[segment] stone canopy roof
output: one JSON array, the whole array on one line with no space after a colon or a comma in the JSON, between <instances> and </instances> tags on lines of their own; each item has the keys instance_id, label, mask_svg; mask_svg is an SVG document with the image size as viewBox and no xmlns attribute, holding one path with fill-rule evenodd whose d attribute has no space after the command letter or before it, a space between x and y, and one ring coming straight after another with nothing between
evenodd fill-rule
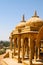
<instances>
[{"instance_id":1,"label":"stone canopy roof","mask_svg":"<svg viewBox=\"0 0 43 65\"><path fill-rule=\"evenodd\" d=\"M12 33L13 34L26 33L24 32L31 31L38 31L39 30L42 25L43 27L43 20L40 18L39 17L37 14L37 12L35 10L34 14L29 20L25 21L24 15L22 16L22 20L15 28Z\"/></svg>"}]
</instances>

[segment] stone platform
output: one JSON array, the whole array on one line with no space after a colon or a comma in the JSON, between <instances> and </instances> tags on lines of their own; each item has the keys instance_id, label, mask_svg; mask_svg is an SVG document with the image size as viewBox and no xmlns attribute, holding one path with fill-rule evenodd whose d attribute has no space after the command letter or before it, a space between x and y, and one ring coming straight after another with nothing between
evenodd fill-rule
<instances>
[{"instance_id":1,"label":"stone platform","mask_svg":"<svg viewBox=\"0 0 43 65\"><path fill-rule=\"evenodd\" d=\"M32 60L32 65L43 65L43 61L38 60L36 61ZM29 60L24 60L23 63L23 65L29 65Z\"/></svg>"},{"instance_id":2,"label":"stone platform","mask_svg":"<svg viewBox=\"0 0 43 65\"><path fill-rule=\"evenodd\" d=\"M29 65L29 60L25 60L21 63L19 63L13 59L11 58L4 58L6 59L2 59L2 65ZM43 61L42 60L38 60L36 61L32 60L32 65L43 65Z\"/></svg>"},{"instance_id":3,"label":"stone platform","mask_svg":"<svg viewBox=\"0 0 43 65\"><path fill-rule=\"evenodd\" d=\"M10 58L6 58L2 60L2 65L22 65L22 63L19 63Z\"/></svg>"}]
</instances>

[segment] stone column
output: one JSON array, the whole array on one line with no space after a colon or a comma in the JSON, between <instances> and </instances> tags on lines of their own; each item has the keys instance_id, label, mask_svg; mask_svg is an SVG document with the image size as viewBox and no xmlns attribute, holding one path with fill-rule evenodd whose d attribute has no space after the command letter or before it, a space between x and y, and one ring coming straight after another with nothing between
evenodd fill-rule
<instances>
[{"instance_id":1,"label":"stone column","mask_svg":"<svg viewBox=\"0 0 43 65\"><path fill-rule=\"evenodd\" d=\"M32 51L31 46L32 40L33 39L29 38L29 65L32 65Z\"/></svg>"},{"instance_id":2,"label":"stone column","mask_svg":"<svg viewBox=\"0 0 43 65\"><path fill-rule=\"evenodd\" d=\"M36 52L37 54L36 49L36 44L35 47L34 59L36 61L37 56Z\"/></svg>"},{"instance_id":3,"label":"stone column","mask_svg":"<svg viewBox=\"0 0 43 65\"><path fill-rule=\"evenodd\" d=\"M29 59L29 51L28 42L27 45L27 56Z\"/></svg>"},{"instance_id":4,"label":"stone column","mask_svg":"<svg viewBox=\"0 0 43 65\"><path fill-rule=\"evenodd\" d=\"M23 38L21 44L22 42L22 62L24 59L24 51L25 53L24 48L24 40Z\"/></svg>"},{"instance_id":5,"label":"stone column","mask_svg":"<svg viewBox=\"0 0 43 65\"><path fill-rule=\"evenodd\" d=\"M10 50L12 50L12 39L10 39Z\"/></svg>"},{"instance_id":6,"label":"stone column","mask_svg":"<svg viewBox=\"0 0 43 65\"><path fill-rule=\"evenodd\" d=\"M38 59L40 59L40 47L38 47Z\"/></svg>"},{"instance_id":7,"label":"stone column","mask_svg":"<svg viewBox=\"0 0 43 65\"><path fill-rule=\"evenodd\" d=\"M16 49L15 51L16 48L16 40L14 38L14 56L15 54Z\"/></svg>"},{"instance_id":8,"label":"stone column","mask_svg":"<svg viewBox=\"0 0 43 65\"><path fill-rule=\"evenodd\" d=\"M18 47L18 64L20 61L20 49L21 41L20 34L17 39Z\"/></svg>"}]
</instances>

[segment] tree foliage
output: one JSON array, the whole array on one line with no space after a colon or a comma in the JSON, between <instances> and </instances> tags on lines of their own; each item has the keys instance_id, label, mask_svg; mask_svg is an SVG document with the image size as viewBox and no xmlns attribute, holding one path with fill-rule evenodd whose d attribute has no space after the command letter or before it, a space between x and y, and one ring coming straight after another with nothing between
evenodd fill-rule
<instances>
[{"instance_id":1,"label":"tree foliage","mask_svg":"<svg viewBox=\"0 0 43 65\"><path fill-rule=\"evenodd\" d=\"M10 44L10 42L8 41L0 41L0 44L3 44L4 47L8 47Z\"/></svg>"}]
</instances>

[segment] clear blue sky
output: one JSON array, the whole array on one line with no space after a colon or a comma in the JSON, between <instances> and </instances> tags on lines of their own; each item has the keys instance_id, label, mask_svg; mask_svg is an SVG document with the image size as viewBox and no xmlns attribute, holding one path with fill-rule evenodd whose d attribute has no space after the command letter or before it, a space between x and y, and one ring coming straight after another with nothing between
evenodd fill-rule
<instances>
[{"instance_id":1,"label":"clear blue sky","mask_svg":"<svg viewBox=\"0 0 43 65\"><path fill-rule=\"evenodd\" d=\"M15 27L18 23L20 23L22 15L25 14L25 20L29 19L34 13L34 10L36 10L39 16L43 19L43 0L0 0L0 40L9 40L9 37L10 33Z\"/></svg>"}]
</instances>

